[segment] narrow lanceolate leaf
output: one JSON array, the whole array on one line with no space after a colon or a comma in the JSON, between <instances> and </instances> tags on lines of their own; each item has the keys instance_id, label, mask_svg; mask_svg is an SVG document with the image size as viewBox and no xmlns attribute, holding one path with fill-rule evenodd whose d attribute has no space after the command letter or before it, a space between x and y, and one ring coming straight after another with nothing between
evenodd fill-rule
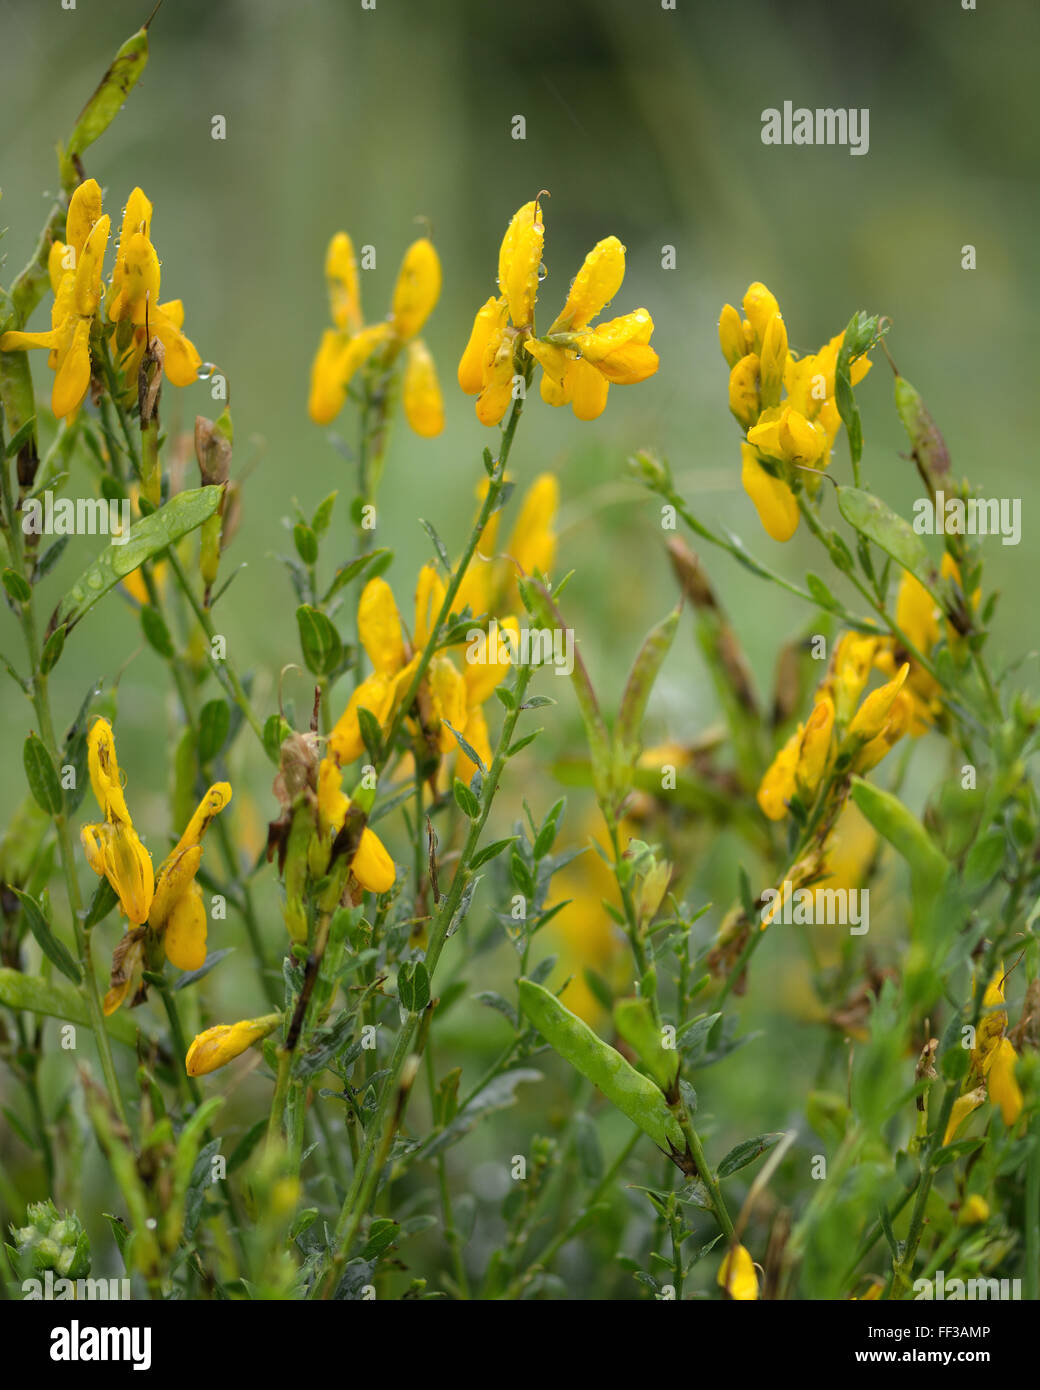
<instances>
[{"instance_id":1,"label":"narrow lanceolate leaf","mask_svg":"<svg viewBox=\"0 0 1040 1390\"><path fill-rule=\"evenodd\" d=\"M64 945L54 936L39 904L32 896L16 888L12 890L20 901L26 920L33 935L45 954L65 976L77 985L82 981L82 974L78 965Z\"/></svg>"},{"instance_id":2,"label":"narrow lanceolate leaf","mask_svg":"<svg viewBox=\"0 0 1040 1390\"><path fill-rule=\"evenodd\" d=\"M57 815L62 811L63 803L60 781L51 756L39 736L33 731L27 738L23 747L23 762L29 787L36 802L44 811L53 816Z\"/></svg>"},{"instance_id":3,"label":"narrow lanceolate leaf","mask_svg":"<svg viewBox=\"0 0 1040 1390\"><path fill-rule=\"evenodd\" d=\"M14 1010L27 1010L44 1016L57 1018L90 1028L91 1022L87 1004L80 990L72 985L56 979L49 980L0 966L0 1004ZM138 1027L128 1013L121 1011L105 1019L106 1030L110 1036L131 1047L137 1046Z\"/></svg>"},{"instance_id":4,"label":"narrow lanceolate leaf","mask_svg":"<svg viewBox=\"0 0 1040 1390\"><path fill-rule=\"evenodd\" d=\"M64 623L70 629L112 588L133 571L203 524L217 510L223 491L220 486L207 486L178 494L156 511L133 524L125 544L110 544L69 589L50 620L49 631Z\"/></svg>"},{"instance_id":5,"label":"narrow lanceolate leaf","mask_svg":"<svg viewBox=\"0 0 1040 1390\"><path fill-rule=\"evenodd\" d=\"M650 1136L664 1152L685 1151L685 1140L678 1122L657 1085L633 1067L617 1050L610 1046L545 988L528 979L519 979L518 986L520 1003L525 1015L554 1049L603 1092L612 1103Z\"/></svg>"},{"instance_id":6,"label":"narrow lanceolate leaf","mask_svg":"<svg viewBox=\"0 0 1040 1390\"><path fill-rule=\"evenodd\" d=\"M839 509L843 517L857 532L878 545L880 549L917 578L939 603L943 602L937 573L931 561L923 541L906 520L890 510L884 502L866 490L839 485L836 490Z\"/></svg>"},{"instance_id":7,"label":"narrow lanceolate leaf","mask_svg":"<svg viewBox=\"0 0 1040 1390\"><path fill-rule=\"evenodd\" d=\"M766 1133L739 1143L725 1155L718 1165L717 1174L718 1178L723 1179L738 1171L774 1147L784 1136L783 1132L777 1133Z\"/></svg>"},{"instance_id":8,"label":"narrow lanceolate leaf","mask_svg":"<svg viewBox=\"0 0 1040 1390\"><path fill-rule=\"evenodd\" d=\"M879 318L858 311L851 319L845 331L835 370L835 402L847 432L850 450L854 465L858 465L862 452L862 430L859 412L855 402L851 379L851 363L868 351L885 331L881 326Z\"/></svg>"},{"instance_id":9,"label":"narrow lanceolate leaf","mask_svg":"<svg viewBox=\"0 0 1040 1390\"><path fill-rule=\"evenodd\" d=\"M230 705L222 698L216 698L206 703L199 714L198 755L200 765L206 767L223 749L230 728L231 718Z\"/></svg>"},{"instance_id":10,"label":"narrow lanceolate leaf","mask_svg":"<svg viewBox=\"0 0 1040 1390\"><path fill-rule=\"evenodd\" d=\"M671 646L677 626L680 612L678 606L648 634L634 661L625 687L614 735L615 769L619 782L619 792L627 791L631 776L641 750L643 721L650 694L664 660Z\"/></svg>"}]
</instances>

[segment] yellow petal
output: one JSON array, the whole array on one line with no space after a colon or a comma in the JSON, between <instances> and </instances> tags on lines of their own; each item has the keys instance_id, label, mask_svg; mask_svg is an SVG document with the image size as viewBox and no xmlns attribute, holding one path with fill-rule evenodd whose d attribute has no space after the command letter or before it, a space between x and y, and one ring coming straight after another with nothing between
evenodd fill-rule
<instances>
[{"instance_id":1,"label":"yellow petal","mask_svg":"<svg viewBox=\"0 0 1040 1390\"><path fill-rule=\"evenodd\" d=\"M131 823L122 788L122 778L117 758L113 731L110 722L102 716L93 723L88 733L88 769L94 795L107 819L116 819Z\"/></svg>"},{"instance_id":2,"label":"yellow petal","mask_svg":"<svg viewBox=\"0 0 1040 1390\"><path fill-rule=\"evenodd\" d=\"M106 214L94 225L78 258L74 280L73 301L76 312L89 317L96 312L100 302L103 262L109 234L110 220Z\"/></svg>"},{"instance_id":3,"label":"yellow petal","mask_svg":"<svg viewBox=\"0 0 1040 1390\"><path fill-rule=\"evenodd\" d=\"M743 299L744 314L751 327L753 338L753 351L760 352L768 325L779 312L778 301L762 282L754 282L749 287Z\"/></svg>"},{"instance_id":4,"label":"yellow petal","mask_svg":"<svg viewBox=\"0 0 1040 1390\"><path fill-rule=\"evenodd\" d=\"M784 481L767 472L758 459L755 449L746 444L742 444L742 484L745 491L754 504L760 520L767 533L774 541L783 542L789 540L797 528L799 521L799 511L797 501L790 489Z\"/></svg>"},{"instance_id":5,"label":"yellow petal","mask_svg":"<svg viewBox=\"0 0 1040 1390\"><path fill-rule=\"evenodd\" d=\"M431 241L426 237L413 242L405 254L394 290L392 305L393 327L397 336L406 341L418 333L439 299L442 278L439 258Z\"/></svg>"},{"instance_id":6,"label":"yellow petal","mask_svg":"<svg viewBox=\"0 0 1040 1390\"><path fill-rule=\"evenodd\" d=\"M112 822L105 825L102 832L106 876L119 897L122 910L131 923L142 926L148 919L154 891L154 872L150 856L130 823Z\"/></svg>"},{"instance_id":7,"label":"yellow petal","mask_svg":"<svg viewBox=\"0 0 1040 1390\"><path fill-rule=\"evenodd\" d=\"M375 578L367 583L361 595L358 608L358 630L361 641L376 671L386 676L393 676L406 663L405 650L400 617L390 586L381 578Z\"/></svg>"},{"instance_id":8,"label":"yellow petal","mask_svg":"<svg viewBox=\"0 0 1040 1390\"><path fill-rule=\"evenodd\" d=\"M552 528L559 504L559 484L554 474L546 472L538 476L527 491L517 520L506 546L508 552L524 574L533 574L536 570L549 574L555 556L556 536Z\"/></svg>"},{"instance_id":9,"label":"yellow petal","mask_svg":"<svg viewBox=\"0 0 1040 1390\"><path fill-rule=\"evenodd\" d=\"M759 391L759 374L760 364L758 356L754 354L748 354L736 361L731 370L729 380L729 404L731 412L745 428L751 427L758 419L761 412L761 401Z\"/></svg>"},{"instance_id":10,"label":"yellow petal","mask_svg":"<svg viewBox=\"0 0 1040 1390\"><path fill-rule=\"evenodd\" d=\"M201 862L202 854L201 846L194 845L173 851L164 861L160 869L148 918L149 924L154 930L160 931L165 928L179 900L188 893Z\"/></svg>"},{"instance_id":11,"label":"yellow petal","mask_svg":"<svg viewBox=\"0 0 1040 1390\"><path fill-rule=\"evenodd\" d=\"M885 725L892 707L909 673L909 663L904 663L894 678L867 696L856 713L849 726L848 733L850 737L858 736L865 742L877 736Z\"/></svg>"},{"instance_id":12,"label":"yellow petal","mask_svg":"<svg viewBox=\"0 0 1040 1390\"><path fill-rule=\"evenodd\" d=\"M464 676L467 703L471 710L478 708L490 697L495 689L508 674L510 670L513 650L518 650L520 631L518 620L512 615L500 622L493 642L489 634L479 650L484 660L469 660L469 648L467 648L467 662ZM505 634L511 634L512 646Z\"/></svg>"},{"instance_id":13,"label":"yellow petal","mask_svg":"<svg viewBox=\"0 0 1040 1390\"><path fill-rule=\"evenodd\" d=\"M317 353L312 364L308 411L312 420L319 425L329 424L338 415L346 400L347 388L343 368L347 345L342 334L337 329L327 329L323 334Z\"/></svg>"},{"instance_id":14,"label":"yellow petal","mask_svg":"<svg viewBox=\"0 0 1040 1390\"><path fill-rule=\"evenodd\" d=\"M80 836L86 858L89 866L96 875L103 876L105 872L104 841L104 825L84 825L80 832Z\"/></svg>"},{"instance_id":15,"label":"yellow petal","mask_svg":"<svg viewBox=\"0 0 1040 1390\"><path fill-rule=\"evenodd\" d=\"M821 780L830 752L831 739L835 718L834 702L827 696L823 696L815 705L806 723L800 746L796 777L808 793L814 793Z\"/></svg>"},{"instance_id":16,"label":"yellow petal","mask_svg":"<svg viewBox=\"0 0 1040 1390\"><path fill-rule=\"evenodd\" d=\"M599 242L588 254L572 284L564 308L550 329L550 333L583 328L608 305L621 286L624 278L626 249L616 236L609 236Z\"/></svg>"},{"instance_id":17,"label":"yellow petal","mask_svg":"<svg viewBox=\"0 0 1040 1390\"><path fill-rule=\"evenodd\" d=\"M754 1301L758 1299L759 1291L758 1277L750 1253L743 1245L738 1244L727 1251L720 1266L717 1277L717 1284L728 1293L731 1298L737 1301Z\"/></svg>"},{"instance_id":18,"label":"yellow petal","mask_svg":"<svg viewBox=\"0 0 1040 1390\"><path fill-rule=\"evenodd\" d=\"M569 380L569 389L565 393L576 418L583 421L592 421L601 415L607 403L610 381L603 372L584 360L573 362Z\"/></svg>"},{"instance_id":19,"label":"yellow petal","mask_svg":"<svg viewBox=\"0 0 1040 1390\"><path fill-rule=\"evenodd\" d=\"M435 624L445 597L446 588L434 564L428 563L421 568L418 576L415 600L413 638L415 648L420 651L425 648Z\"/></svg>"},{"instance_id":20,"label":"yellow petal","mask_svg":"<svg viewBox=\"0 0 1040 1390\"><path fill-rule=\"evenodd\" d=\"M1023 1095L1015 1076L1015 1065L1017 1057L1014 1047L1007 1037L1002 1037L998 1043L987 1075L989 1098L999 1106L1005 1125L1009 1127L1015 1123L1021 1113L1023 1105Z\"/></svg>"},{"instance_id":21,"label":"yellow petal","mask_svg":"<svg viewBox=\"0 0 1040 1390\"><path fill-rule=\"evenodd\" d=\"M366 891L377 893L387 892L394 884L396 871L393 861L377 835L366 827L362 832L357 851L351 864L351 870L355 878Z\"/></svg>"},{"instance_id":22,"label":"yellow petal","mask_svg":"<svg viewBox=\"0 0 1040 1390\"><path fill-rule=\"evenodd\" d=\"M232 798L232 790L228 782L220 782L210 786L193 814L176 847L175 853L198 844L214 819L229 803Z\"/></svg>"},{"instance_id":23,"label":"yellow petal","mask_svg":"<svg viewBox=\"0 0 1040 1390\"><path fill-rule=\"evenodd\" d=\"M80 183L71 196L66 219L65 241L74 248L78 261L92 229L102 216L102 193L97 181L92 178Z\"/></svg>"},{"instance_id":24,"label":"yellow petal","mask_svg":"<svg viewBox=\"0 0 1040 1390\"><path fill-rule=\"evenodd\" d=\"M197 885L193 881L188 890L177 899L167 922L163 940L166 956L176 968L186 971L197 970L205 963L206 955L207 921L201 893Z\"/></svg>"},{"instance_id":25,"label":"yellow petal","mask_svg":"<svg viewBox=\"0 0 1040 1390\"><path fill-rule=\"evenodd\" d=\"M492 341L493 355L485 373L485 382L475 406L477 417L483 425L490 426L499 423L509 407L513 398L514 363L513 358L513 339L504 333L497 342Z\"/></svg>"},{"instance_id":26,"label":"yellow petal","mask_svg":"<svg viewBox=\"0 0 1040 1390\"><path fill-rule=\"evenodd\" d=\"M347 707L330 734L329 747L336 760L341 764L352 762L366 751L361 735L358 714L359 707L370 711L382 727L386 722L391 711L394 689L393 682L381 673L375 672L364 680L351 695Z\"/></svg>"},{"instance_id":27,"label":"yellow petal","mask_svg":"<svg viewBox=\"0 0 1040 1390\"><path fill-rule=\"evenodd\" d=\"M802 732L800 727L787 741L778 752L762 780L756 798L761 809L768 818L775 821L783 819L788 813L788 803L796 791L795 772L798 761Z\"/></svg>"},{"instance_id":28,"label":"yellow petal","mask_svg":"<svg viewBox=\"0 0 1040 1390\"><path fill-rule=\"evenodd\" d=\"M88 391L91 376L89 346L90 318L81 317L76 320L71 341L64 353L56 374L52 389L51 407L55 417L62 419L76 411L82 403Z\"/></svg>"},{"instance_id":29,"label":"yellow petal","mask_svg":"<svg viewBox=\"0 0 1040 1390\"><path fill-rule=\"evenodd\" d=\"M535 200L521 206L512 219L500 246L498 284L507 301L511 320L515 328L530 328L533 324L544 238L544 227L540 204Z\"/></svg>"},{"instance_id":30,"label":"yellow petal","mask_svg":"<svg viewBox=\"0 0 1040 1390\"><path fill-rule=\"evenodd\" d=\"M274 1031L281 1021L280 1014L272 1014L257 1019L243 1020L231 1025L216 1025L197 1035L190 1044L185 1060L185 1068L188 1076L198 1076L210 1073L240 1055L250 1047Z\"/></svg>"},{"instance_id":31,"label":"yellow petal","mask_svg":"<svg viewBox=\"0 0 1040 1390\"><path fill-rule=\"evenodd\" d=\"M485 384L485 365L492 339L497 339L505 322L507 308L506 299L492 296L481 307L475 316L469 339L460 360L458 370L458 381L461 388L467 395L479 394Z\"/></svg>"},{"instance_id":32,"label":"yellow petal","mask_svg":"<svg viewBox=\"0 0 1040 1390\"><path fill-rule=\"evenodd\" d=\"M724 358L731 368L750 351L750 346L744 333L741 316L733 306L727 303L721 311L718 325L720 344Z\"/></svg>"},{"instance_id":33,"label":"yellow petal","mask_svg":"<svg viewBox=\"0 0 1040 1390\"><path fill-rule=\"evenodd\" d=\"M431 438L440 434L444 427L444 410L443 401L432 356L421 339L413 339L408 345L408 357L403 386L403 403L406 417L410 426L420 437Z\"/></svg>"},{"instance_id":34,"label":"yellow petal","mask_svg":"<svg viewBox=\"0 0 1040 1390\"><path fill-rule=\"evenodd\" d=\"M325 268L332 317L336 327L351 335L361 328L360 291L358 273L353 244L348 234L342 231L335 234L329 244L326 255Z\"/></svg>"},{"instance_id":35,"label":"yellow petal","mask_svg":"<svg viewBox=\"0 0 1040 1390\"><path fill-rule=\"evenodd\" d=\"M943 1146L947 1145L952 1141L963 1122L986 1099L986 1091L984 1087L979 1087L961 1096L954 1102L943 1140Z\"/></svg>"},{"instance_id":36,"label":"yellow petal","mask_svg":"<svg viewBox=\"0 0 1040 1390\"><path fill-rule=\"evenodd\" d=\"M331 830L337 832L343 825L350 803L348 798L342 789L342 770L333 757L322 758L319 766L317 795L318 799L319 831L324 838Z\"/></svg>"},{"instance_id":37,"label":"yellow petal","mask_svg":"<svg viewBox=\"0 0 1040 1390\"><path fill-rule=\"evenodd\" d=\"M455 730L460 732L466 719L467 703L466 683L450 658L442 654L433 657L427 669L426 681L431 695L434 727L438 730L440 751L447 754L456 745L452 731L443 725L445 720Z\"/></svg>"}]
</instances>

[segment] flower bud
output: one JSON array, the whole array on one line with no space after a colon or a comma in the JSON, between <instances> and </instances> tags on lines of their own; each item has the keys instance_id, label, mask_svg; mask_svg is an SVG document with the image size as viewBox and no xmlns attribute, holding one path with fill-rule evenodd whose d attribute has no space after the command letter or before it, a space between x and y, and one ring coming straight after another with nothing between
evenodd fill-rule
<instances>
[{"instance_id":1,"label":"flower bud","mask_svg":"<svg viewBox=\"0 0 1040 1390\"><path fill-rule=\"evenodd\" d=\"M420 238L409 247L403 260L394 291L392 302L393 329L398 337L406 341L418 333L435 306L439 297L442 279L440 261L432 242L427 238Z\"/></svg>"},{"instance_id":2,"label":"flower bud","mask_svg":"<svg viewBox=\"0 0 1040 1390\"><path fill-rule=\"evenodd\" d=\"M275 1030L281 1022L281 1013L271 1013L260 1018L240 1021L232 1025L216 1025L197 1035L190 1044L185 1060L185 1068L188 1075L193 1077L207 1074L223 1066Z\"/></svg>"},{"instance_id":3,"label":"flower bud","mask_svg":"<svg viewBox=\"0 0 1040 1390\"><path fill-rule=\"evenodd\" d=\"M761 413L761 400L759 392L759 378L760 362L757 355L749 353L737 361L731 371L729 381L729 404L731 412L746 429L751 428Z\"/></svg>"},{"instance_id":4,"label":"flower bud","mask_svg":"<svg viewBox=\"0 0 1040 1390\"><path fill-rule=\"evenodd\" d=\"M718 326L720 345L725 360L732 369L740 359L749 353L750 347L744 332L741 316L733 306L727 303L721 311Z\"/></svg>"}]
</instances>

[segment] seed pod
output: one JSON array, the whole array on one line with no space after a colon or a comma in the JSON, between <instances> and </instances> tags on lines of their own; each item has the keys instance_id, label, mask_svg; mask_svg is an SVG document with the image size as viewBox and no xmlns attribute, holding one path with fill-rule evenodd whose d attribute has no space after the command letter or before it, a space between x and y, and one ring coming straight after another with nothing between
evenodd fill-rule
<instances>
[{"instance_id":1,"label":"seed pod","mask_svg":"<svg viewBox=\"0 0 1040 1390\"><path fill-rule=\"evenodd\" d=\"M621 1054L607 1044L545 988L528 979L518 981L520 1004L527 1017L554 1049L603 1092L612 1103L649 1135L663 1152L685 1151L686 1143L680 1126L657 1085L632 1067Z\"/></svg>"},{"instance_id":2,"label":"seed pod","mask_svg":"<svg viewBox=\"0 0 1040 1390\"><path fill-rule=\"evenodd\" d=\"M665 1095L673 1095L678 1076L680 1059L677 1049L664 1049L660 1028L655 1018L649 998L643 996L619 1000L614 1007L614 1022L619 1034L630 1046Z\"/></svg>"},{"instance_id":3,"label":"seed pod","mask_svg":"<svg viewBox=\"0 0 1040 1390\"><path fill-rule=\"evenodd\" d=\"M916 389L904 378L897 374L895 378L895 401L898 413L912 445L914 459L925 483L932 488L950 472L950 457L944 439Z\"/></svg>"}]
</instances>

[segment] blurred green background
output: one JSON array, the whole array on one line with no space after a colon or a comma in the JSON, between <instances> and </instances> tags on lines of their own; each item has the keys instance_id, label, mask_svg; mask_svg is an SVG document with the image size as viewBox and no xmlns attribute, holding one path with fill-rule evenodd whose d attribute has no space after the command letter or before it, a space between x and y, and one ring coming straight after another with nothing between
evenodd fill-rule
<instances>
[{"instance_id":1,"label":"blurred green background","mask_svg":"<svg viewBox=\"0 0 1040 1390\"><path fill-rule=\"evenodd\" d=\"M663 10L657 0L587 0L490 6L485 0L341 2L167 0L151 27L151 62L120 116L85 159L115 220L135 182L151 197L165 296L184 298L188 336L229 377L238 473L248 465L243 525L223 564L248 562L215 615L239 669L255 670L258 706L269 713L279 669L298 658L293 595L275 553L292 548L284 523L293 495L308 512L334 486L350 497L351 471L305 411L310 360L328 317L322 266L328 237L340 227L377 250L377 268L361 275L366 319L385 314L401 253L427 217L444 266L444 294L424 334L440 367L448 427L435 442L395 428L384 475L378 541L398 553L390 578L403 601L429 548L416 516L428 517L455 551L469 529L481 447L495 443L454 381L474 311L493 288L499 237L515 207L547 188L544 306L554 314L587 248L612 232L628 246L628 275L613 312L645 305L654 316L661 370L645 385L612 389L606 413L591 425L531 400L511 460L520 487L546 467L560 474L560 573L576 568L566 605L601 696L612 707L640 635L675 602L655 504L625 478L626 455L645 445L666 455L696 513L737 530L759 557L792 577L822 565L802 531L784 548L767 539L739 485L738 427L729 415L716 327L719 307L762 278L780 300L793 348L815 351L860 307L892 317L891 352L944 429L955 464L989 495L1023 497L1024 541L1016 548L986 542L987 581L1005 593L995 621L995 666L1037 644L1033 557L1036 247L1039 207L1034 76L1040 13L1035 4L875 3L867 7L737 0ZM1 0L4 112L0 143L5 284L29 256L57 180L54 152L120 42L146 17L146 3L79 0L76 9ZM141 643L136 613L113 596L75 631L51 683L58 727L68 724L91 680L120 678L118 739L133 803L155 844L168 834L166 742L173 708L160 658ZM776 1079L808 1067L796 1029L771 1037L769 1066L749 1047L712 1074L702 1108L739 1093L722 1122L726 1133L780 1127L799 1114L803 1088ZM703 556L766 692L780 640L804 629L811 615L716 552ZM919 486L891 400L891 374L881 359L861 389L867 482L907 515ZM763 147L761 111L789 100L801 106L870 107L870 154L855 158L845 149ZM650 735L689 737L716 715L687 619L652 704ZM6 680L0 687L0 775L5 813L23 796L22 746L31 710ZM273 812L268 768L242 739L233 760L236 790L249 788L262 818ZM204 384L164 394L164 423L171 432L218 410ZM545 675L540 685L561 701L546 719L550 749L572 748L579 732L569 690ZM46 583L46 609L100 546L90 537L74 542ZM254 981L246 972L209 988L248 1008ZM24 665L15 620L0 613L0 649ZM344 505L334 522L328 559L344 559L350 543ZM538 814L559 794L541 775L524 789ZM704 897L718 895L709 930L734 886L704 873ZM264 922L272 942L281 928L270 878ZM470 1009L493 1047L500 1023ZM848 479L847 449L840 438L832 470ZM960 268L964 244L977 247L977 270ZM38 353L33 368L47 398L51 379ZM227 140L210 139L213 115L226 117ZM918 777L928 783L928 741L917 753ZM526 140L511 139L513 116L526 117ZM661 269L662 247L675 246L676 269ZM333 428L352 439L350 408Z\"/></svg>"}]
</instances>

